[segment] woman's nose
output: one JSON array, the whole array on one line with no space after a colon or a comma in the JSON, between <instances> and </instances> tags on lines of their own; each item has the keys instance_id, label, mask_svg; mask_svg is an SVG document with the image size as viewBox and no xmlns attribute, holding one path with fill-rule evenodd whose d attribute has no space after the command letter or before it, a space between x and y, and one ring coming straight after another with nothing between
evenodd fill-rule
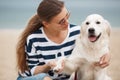
<instances>
[{"instance_id":1,"label":"woman's nose","mask_svg":"<svg viewBox=\"0 0 120 80\"><path fill-rule=\"evenodd\" d=\"M69 21L67 18L65 21L65 25L68 25Z\"/></svg>"}]
</instances>

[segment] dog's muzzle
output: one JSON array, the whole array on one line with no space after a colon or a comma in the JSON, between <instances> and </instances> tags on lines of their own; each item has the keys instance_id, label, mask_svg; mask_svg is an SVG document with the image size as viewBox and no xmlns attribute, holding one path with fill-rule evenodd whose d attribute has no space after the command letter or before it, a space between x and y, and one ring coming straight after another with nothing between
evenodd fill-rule
<instances>
[{"instance_id":1,"label":"dog's muzzle","mask_svg":"<svg viewBox=\"0 0 120 80\"><path fill-rule=\"evenodd\" d=\"M89 32L88 38L90 41L91 42L95 42L100 38L101 34L101 32L97 37L95 34L95 29L94 28L90 28L89 30L88 28L88 34Z\"/></svg>"}]
</instances>

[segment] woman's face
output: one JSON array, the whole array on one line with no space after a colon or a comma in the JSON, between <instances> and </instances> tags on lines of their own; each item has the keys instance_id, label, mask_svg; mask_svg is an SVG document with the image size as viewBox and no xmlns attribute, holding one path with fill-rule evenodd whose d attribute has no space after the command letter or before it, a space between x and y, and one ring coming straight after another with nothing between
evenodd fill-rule
<instances>
[{"instance_id":1,"label":"woman's face","mask_svg":"<svg viewBox=\"0 0 120 80\"><path fill-rule=\"evenodd\" d=\"M59 31L68 29L68 22L69 24L68 19L70 14L65 7L63 7L61 12L56 16L49 22L48 21L46 27L54 30L58 30Z\"/></svg>"}]
</instances>

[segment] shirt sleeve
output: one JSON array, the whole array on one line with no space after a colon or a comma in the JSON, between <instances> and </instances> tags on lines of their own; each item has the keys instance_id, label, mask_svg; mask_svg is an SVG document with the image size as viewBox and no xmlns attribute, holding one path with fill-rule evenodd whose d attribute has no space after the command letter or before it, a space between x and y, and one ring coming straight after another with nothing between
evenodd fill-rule
<instances>
[{"instance_id":1,"label":"shirt sleeve","mask_svg":"<svg viewBox=\"0 0 120 80\"><path fill-rule=\"evenodd\" d=\"M27 39L27 43L25 48L26 56L27 56L26 59L28 64L29 70L30 68L31 75L33 75L36 67L39 63L39 57L38 59L39 55L37 53L32 41L28 40Z\"/></svg>"}]
</instances>

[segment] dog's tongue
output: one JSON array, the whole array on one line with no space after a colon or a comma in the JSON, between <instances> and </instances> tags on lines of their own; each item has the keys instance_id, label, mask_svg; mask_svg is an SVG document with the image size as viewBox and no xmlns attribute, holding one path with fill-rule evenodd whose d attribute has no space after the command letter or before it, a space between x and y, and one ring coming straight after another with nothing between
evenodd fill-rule
<instances>
[{"instance_id":1,"label":"dog's tongue","mask_svg":"<svg viewBox=\"0 0 120 80\"><path fill-rule=\"evenodd\" d=\"M96 37L94 36L90 37L89 36L89 40L92 42L94 42L96 39Z\"/></svg>"}]
</instances>

